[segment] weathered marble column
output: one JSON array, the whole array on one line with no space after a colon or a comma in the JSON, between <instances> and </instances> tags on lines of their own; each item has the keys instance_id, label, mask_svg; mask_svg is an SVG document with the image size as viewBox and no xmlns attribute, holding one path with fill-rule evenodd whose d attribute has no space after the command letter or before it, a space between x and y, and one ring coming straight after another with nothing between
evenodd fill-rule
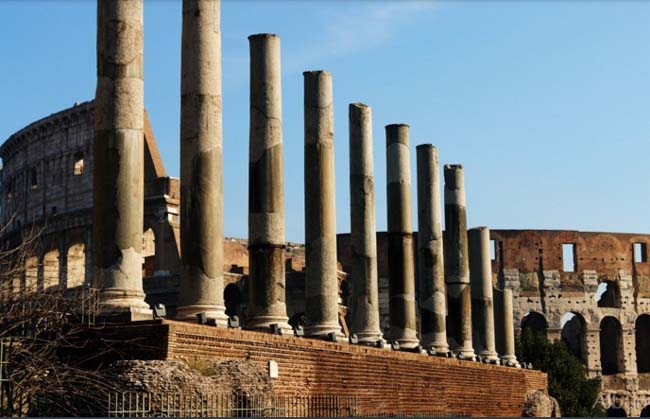
<instances>
[{"instance_id":1,"label":"weathered marble column","mask_svg":"<svg viewBox=\"0 0 650 419\"><path fill-rule=\"evenodd\" d=\"M446 355L449 349L446 334L446 306L444 266L440 188L438 151L432 144L417 145L417 180L418 202L418 274L421 328L421 343L431 354Z\"/></svg>"},{"instance_id":2,"label":"weathered marble column","mask_svg":"<svg viewBox=\"0 0 650 419\"><path fill-rule=\"evenodd\" d=\"M105 314L123 314L125 319L135 320L151 318L151 311L144 301L142 278L142 244L144 201L144 144L143 127L144 123L143 68L143 0L122 1L112 0L97 1L97 85L95 98L93 188L93 278L95 286L99 288L100 311Z\"/></svg>"},{"instance_id":3,"label":"weathered marble column","mask_svg":"<svg viewBox=\"0 0 650 419\"><path fill-rule=\"evenodd\" d=\"M351 332L357 335L359 343L373 345L382 338L379 315L377 261L374 183L372 145L372 125L371 108L361 103L349 104L350 177L351 231L350 237L351 253L351 266L350 275L352 287L351 310L352 315Z\"/></svg>"},{"instance_id":4,"label":"weathered marble column","mask_svg":"<svg viewBox=\"0 0 650 419\"><path fill-rule=\"evenodd\" d=\"M497 339L499 355L502 364L515 367L519 367L515 352L515 341L513 311L513 301L512 290L508 288L496 291L498 309L495 316L497 324Z\"/></svg>"},{"instance_id":5,"label":"weathered marble column","mask_svg":"<svg viewBox=\"0 0 650 419\"><path fill-rule=\"evenodd\" d=\"M479 227L468 230L470 275L472 304L472 318L473 328L475 332L473 340L478 354L492 363L497 363L499 359L495 349L494 310L492 276L490 252L490 235L488 227Z\"/></svg>"},{"instance_id":6,"label":"weathered marble column","mask_svg":"<svg viewBox=\"0 0 650 419\"><path fill-rule=\"evenodd\" d=\"M250 120L249 143L249 288L248 317L247 328L260 329L267 329L273 324L277 324L282 330L290 331L292 327L288 326L285 298L285 231L284 208L282 114L281 87L280 39L276 34L257 34L249 37L250 51Z\"/></svg>"},{"instance_id":7,"label":"weathered marble column","mask_svg":"<svg viewBox=\"0 0 650 419\"><path fill-rule=\"evenodd\" d=\"M461 165L444 165L445 191L445 227L444 245L445 267L445 280L447 285L448 307L447 327L449 332L448 342L452 350L462 359L473 359L475 356L472 345L471 304L471 295L469 271L465 195L463 169Z\"/></svg>"},{"instance_id":8,"label":"weathered marble column","mask_svg":"<svg viewBox=\"0 0 650 419\"><path fill-rule=\"evenodd\" d=\"M387 162L387 205L388 227L388 256L390 329L389 336L392 341L397 341L402 348L415 348L419 343L416 328L415 286L414 263L414 250L411 214L411 186L409 144L409 126L405 124L393 124L386 126Z\"/></svg>"},{"instance_id":9,"label":"weathered marble column","mask_svg":"<svg viewBox=\"0 0 650 419\"><path fill-rule=\"evenodd\" d=\"M196 320L196 313L206 312L207 317L216 319L218 325L227 325L223 295L223 213L222 190L222 131L220 1L216 0L183 0L182 38L181 87L181 258L182 264L177 315L179 319Z\"/></svg>"},{"instance_id":10,"label":"weathered marble column","mask_svg":"<svg viewBox=\"0 0 650 419\"><path fill-rule=\"evenodd\" d=\"M332 333L341 334L338 317L338 292L335 205L334 151L333 132L334 134L332 79L330 73L325 71L308 71L303 73L304 77L305 193L305 241L306 263L305 294L305 335L310 336L324 336Z\"/></svg>"}]
</instances>

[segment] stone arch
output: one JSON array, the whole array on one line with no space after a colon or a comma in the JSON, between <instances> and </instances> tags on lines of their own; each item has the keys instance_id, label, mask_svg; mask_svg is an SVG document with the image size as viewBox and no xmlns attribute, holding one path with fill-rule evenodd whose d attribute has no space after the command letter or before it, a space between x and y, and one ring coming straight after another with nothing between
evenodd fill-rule
<instances>
[{"instance_id":1,"label":"stone arch","mask_svg":"<svg viewBox=\"0 0 650 419\"><path fill-rule=\"evenodd\" d=\"M573 355L580 359L584 363L586 363L586 353L587 349L586 332L586 322L583 316L577 313L571 312L567 312L561 319L561 339L567 346Z\"/></svg>"},{"instance_id":2,"label":"stone arch","mask_svg":"<svg viewBox=\"0 0 650 419\"><path fill-rule=\"evenodd\" d=\"M529 329L534 332L544 334L542 335L547 336L548 323L545 317L541 314L537 312L531 311L524 316L521 322L521 330Z\"/></svg>"},{"instance_id":3,"label":"stone arch","mask_svg":"<svg viewBox=\"0 0 650 419\"><path fill-rule=\"evenodd\" d=\"M650 417L650 405L646 405L641 411L640 416L641 417Z\"/></svg>"},{"instance_id":4,"label":"stone arch","mask_svg":"<svg viewBox=\"0 0 650 419\"><path fill-rule=\"evenodd\" d=\"M31 256L26 259L25 264L25 293L31 293L37 291L38 287L38 267L39 261L37 256Z\"/></svg>"},{"instance_id":5,"label":"stone arch","mask_svg":"<svg viewBox=\"0 0 650 419\"><path fill-rule=\"evenodd\" d=\"M600 323L600 352L602 375L610 375L624 372L624 354L623 347L622 328L619 320L611 316L605 316Z\"/></svg>"},{"instance_id":6,"label":"stone arch","mask_svg":"<svg viewBox=\"0 0 650 419\"><path fill-rule=\"evenodd\" d=\"M224 295L225 313L229 316L239 316L239 309L242 302L242 298L241 291L238 285L233 282L225 287L224 291Z\"/></svg>"},{"instance_id":7,"label":"stone arch","mask_svg":"<svg viewBox=\"0 0 650 419\"><path fill-rule=\"evenodd\" d=\"M67 288L82 286L85 282L85 275L86 271L85 260L86 260L85 253L85 245L82 241L69 246L67 254Z\"/></svg>"},{"instance_id":8,"label":"stone arch","mask_svg":"<svg viewBox=\"0 0 650 419\"><path fill-rule=\"evenodd\" d=\"M642 314L637 317L635 324L635 340L637 363L637 373L650 373L650 314Z\"/></svg>"},{"instance_id":9,"label":"stone arch","mask_svg":"<svg viewBox=\"0 0 650 419\"><path fill-rule=\"evenodd\" d=\"M49 290L56 289L59 285L60 258L58 249L52 249L45 253L43 257L43 286L44 290Z\"/></svg>"},{"instance_id":10,"label":"stone arch","mask_svg":"<svg viewBox=\"0 0 650 419\"><path fill-rule=\"evenodd\" d=\"M596 294L597 307L621 308L621 293L619 285L617 281L613 281L605 280L599 284Z\"/></svg>"},{"instance_id":11,"label":"stone arch","mask_svg":"<svg viewBox=\"0 0 650 419\"><path fill-rule=\"evenodd\" d=\"M150 227L144 231L143 235L143 239L142 256L144 259L143 272L143 276L153 276L156 268L155 264L156 246L156 239L154 230Z\"/></svg>"}]
</instances>

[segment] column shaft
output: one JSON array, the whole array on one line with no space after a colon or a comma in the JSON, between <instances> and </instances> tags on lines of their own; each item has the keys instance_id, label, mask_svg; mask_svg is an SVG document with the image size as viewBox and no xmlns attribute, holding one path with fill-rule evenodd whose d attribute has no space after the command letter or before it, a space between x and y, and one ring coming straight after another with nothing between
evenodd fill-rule
<instances>
[{"instance_id":1,"label":"column shaft","mask_svg":"<svg viewBox=\"0 0 650 419\"><path fill-rule=\"evenodd\" d=\"M472 322L475 330L473 341L479 355L486 358L491 362L497 362L498 358L495 348L493 293L491 265L490 250L490 236L488 227L479 227L468 230L470 275L472 302Z\"/></svg>"},{"instance_id":2,"label":"column shaft","mask_svg":"<svg viewBox=\"0 0 650 419\"><path fill-rule=\"evenodd\" d=\"M340 333L338 314L339 287L337 273L335 203L333 104L332 82L331 73L323 71L309 71L304 73L305 189L306 276L305 281L305 334L309 336L322 336L331 333Z\"/></svg>"},{"instance_id":3,"label":"column shaft","mask_svg":"<svg viewBox=\"0 0 650 419\"><path fill-rule=\"evenodd\" d=\"M374 178L373 169L371 108L361 103L349 105L350 176L351 230L350 238L351 252L351 267L350 276L352 285L351 314L352 312L351 332L356 334L360 343L373 344L382 338L379 315L376 234Z\"/></svg>"},{"instance_id":4,"label":"column shaft","mask_svg":"<svg viewBox=\"0 0 650 419\"><path fill-rule=\"evenodd\" d=\"M388 226L388 256L390 328L390 339L399 342L400 347L413 348L419 344L416 329L414 254L411 213L411 186L409 144L409 126L404 124L395 124L386 126L387 156L387 204Z\"/></svg>"},{"instance_id":5,"label":"column shaft","mask_svg":"<svg viewBox=\"0 0 650 419\"><path fill-rule=\"evenodd\" d=\"M460 358L467 359L474 358L472 343L471 306L471 294L469 272L465 196L463 170L461 165L445 165L444 169L445 187L445 222L446 226L444 240L445 272L448 300L448 321L447 326L449 333L448 341L451 348Z\"/></svg>"},{"instance_id":6,"label":"column shaft","mask_svg":"<svg viewBox=\"0 0 650 419\"><path fill-rule=\"evenodd\" d=\"M257 34L249 37L250 51L250 120L249 143L249 289L248 317L247 328L268 329L270 325L276 324L285 330L290 330L287 320L285 297L285 233L283 175L283 155L280 46L280 38L273 34Z\"/></svg>"},{"instance_id":7,"label":"column shaft","mask_svg":"<svg viewBox=\"0 0 650 419\"><path fill-rule=\"evenodd\" d=\"M513 311L513 298L511 289L506 288L501 291L496 292L498 307L496 318L498 335L497 333L497 339L499 354L502 364L517 367L519 366L515 353L515 341Z\"/></svg>"},{"instance_id":8,"label":"column shaft","mask_svg":"<svg viewBox=\"0 0 650 419\"><path fill-rule=\"evenodd\" d=\"M143 81L143 0L122 1L102 0L97 2L97 85L94 109L93 222L93 282L100 290L100 311L105 314L124 314L127 319L151 318L151 311L145 302L142 281L142 245L144 198L144 138L143 134L144 116Z\"/></svg>"},{"instance_id":9,"label":"column shaft","mask_svg":"<svg viewBox=\"0 0 650 419\"><path fill-rule=\"evenodd\" d=\"M417 145L418 234L418 276L422 345L433 353L442 355L448 353L448 347L446 333L446 307L442 229L439 169L438 153L436 148L429 144Z\"/></svg>"},{"instance_id":10,"label":"column shaft","mask_svg":"<svg viewBox=\"0 0 650 419\"><path fill-rule=\"evenodd\" d=\"M181 261L181 276L177 314L178 319L195 320L197 313L205 312L208 317L216 318L218 324L226 325L227 321L223 297L223 213L222 190L222 128L220 2L216 0L183 0L181 83Z\"/></svg>"}]
</instances>

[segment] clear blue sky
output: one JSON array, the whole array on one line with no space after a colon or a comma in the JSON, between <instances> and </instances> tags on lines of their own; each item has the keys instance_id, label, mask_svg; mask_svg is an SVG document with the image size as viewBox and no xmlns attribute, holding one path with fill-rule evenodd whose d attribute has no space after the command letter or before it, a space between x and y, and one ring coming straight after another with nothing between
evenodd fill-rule
<instances>
[{"instance_id":1,"label":"clear blue sky","mask_svg":"<svg viewBox=\"0 0 650 419\"><path fill-rule=\"evenodd\" d=\"M438 146L442 163L461 163L465 166L469 224L503 228L577 229L603 231L650 232L650 49L650 1L433 2L377 1L224 1L222 5L225 233L230 236L247 236L248 76L248 34L277 32L282 38L287 239L302 242L304 235L302 70L326 69L334 73L337 231L349 231L348 134L347 103L361 101L373 107L378 230L386 229L384 125L401 121L411 125L414 210L415 206L415 145L429 142ZM2 140L29 122L93 97L95 85L95 1L0 1L0 136ZM179 96L181 3L180 1L145 1L145 100L169 175L179 174Z\"/></svg>"}]
</instances>

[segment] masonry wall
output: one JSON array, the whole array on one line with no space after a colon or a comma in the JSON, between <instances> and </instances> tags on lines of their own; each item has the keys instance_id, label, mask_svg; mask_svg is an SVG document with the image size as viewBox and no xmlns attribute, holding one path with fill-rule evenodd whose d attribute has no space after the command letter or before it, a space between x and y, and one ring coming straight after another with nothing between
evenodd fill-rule
<instances>
[{"instance_id":1,"label":"masonry wall","mask_svg":"<svg viewBox=\"0 0 650 419\"><path fill-rule=\"evenodd\" d=\"M267 368L270 360L277 362L280 376L274 380L274 391L279 394L333 394L358 396L361 413L367 415L386 413L422 414L427 413L463 413L475 416L521 416L525 396L530 391L547 388L546 375L538 371L518 369L388 350L299 338L189 324L169 321L143 325L120 326L114 330L123 339L139 338L151 346L148 358L185 360L194 358L250 360Z\"/></svg>"}]
</instances>

